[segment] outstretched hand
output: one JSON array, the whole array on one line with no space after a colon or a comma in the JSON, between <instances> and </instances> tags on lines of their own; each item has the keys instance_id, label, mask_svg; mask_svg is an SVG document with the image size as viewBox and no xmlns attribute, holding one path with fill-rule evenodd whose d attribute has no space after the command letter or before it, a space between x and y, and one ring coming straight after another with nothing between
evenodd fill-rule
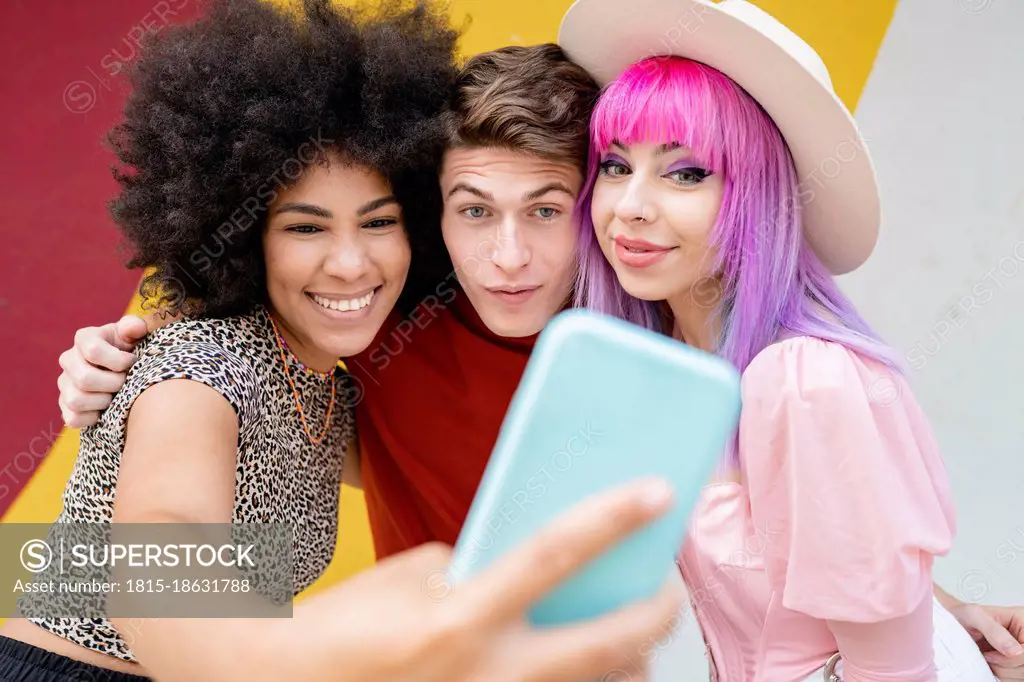
<instances>
[{"instance_id":1,"label":"outstretched hand","mask_svg":"<svg viewBox=\"0 0 1024 682\"><path fill-rule=\"evenodd\" d=\"M685 598L681 585L667 574L664 589L657 595L591 621L559 627L533 628L526 615L533 604L589 562L661 514L672 504L663 486L651 488L651 481L637 481L580 502L577 506L479 574L463 582L451 582L446 573L451 561L451 549L433 542L385 559L373 568L300 605L291 629L304 646L325 653L305 656L310 680L324 673L338 680L449 682L566 682L588 679L605 679L628 665L645 644L669 631Z\"/></svg>"}]
</instances>

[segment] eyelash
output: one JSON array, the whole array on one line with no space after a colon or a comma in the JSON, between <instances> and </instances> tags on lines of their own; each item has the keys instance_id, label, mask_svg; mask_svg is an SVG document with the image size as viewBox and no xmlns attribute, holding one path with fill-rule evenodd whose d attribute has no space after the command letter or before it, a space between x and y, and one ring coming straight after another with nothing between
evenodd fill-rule
<instances>
[{"instance_id":1,"label":"eyelash","mask_svg":"<svg viewBox=\"0 0 1024 682\"><path fill-rule=\"evenodd\" d=\"M376 218L360 226L371 230L380 230L397 224L397 220L390 218ZM285 228L290 232L307 235L324 231L321 227L310 224L296 225Z\"/></svg>"},{"instance_id":2,"label":"eyelash","mask_svg":"<svg viewBox=\"0 0 1024 682\"><path fill-rule=\"evenodd\" d=\"M687 173L696 176L696 180L692 182L688 182L680 180L674 180L675 183L682 186L693 186L701 182L714 173L700 167L688 167L686 168L681 168L666 174L665 177L669 177L682 173ZM600 174L610 177L623 177L620 175L613 175L608 172L610 168L622 168L628 170L626 166L619 162L610 160L599 163L599 170Z\"/></svg>"},{"instance_id":3,"label":"eyelash","mask_svg":"<svg viewBox=\"0 0 1024 682\"><path fill-rule=\"evenodd\" d=\"M461 210L460 213L470 220L480 220L488 216L487 215L476 216L469 215L469 211L476 209L484 210L486 214L486 209L480 206L470 206Z\"/></svg>"},{"instance_id":4,"label":"eyelash","mask_svg":"<svg viewBox=\"0 0 1024 682\"><path fill-rule=\"evenodd\" d=\"M687 173L697 177L696 179L691 185L695 185L700 183L713 173L703 168L695 167L689 167L687 168L678 169L667 174L667 175L672 176L681 173ZM687 185L691 184L684 181L680 180L674 180L681 185Z\"/></svg>"},{"instance_id":5,"label":"eyelash","mask_svg":"<svg viewBox=\"0 0 1024 682\"><path fill-rule=\"evenodd\" d=\"M533 211L534 214L543 210L550 210L554 212L553 215L546 217L537 215L537 218L545 222L552 221L558 218L562 213L562 211L554 207L539 207ZM468 215L468 211L475 209L487 210L479 206L470 206L460 211L461 214L471 220L481 220L489 216L486 215L482 216L474 216Z\"/></svg>"},{"instance_id":6,"label":"eyelash","mask_svg":"<svg viewBox=\"0 0 1024 682\"><path fill-rule=\"evenodd\" d=\"M609 161L603 161L599 163L599 174L607 176L612 177L608 170L615 168L627 168L622 164L615 161L607 160Z\"/></svg>"},{"instance_id":7,"label":"eyelash","mask_svg":"<svg viewBox=\"0 0 1024 682\"><path fill-rule=\"evenodd\" d=\"M393 218L376 218L362 225L361 227L374 230L386 228L397 224L397 220Z\"/></svg>"}]
</instances>

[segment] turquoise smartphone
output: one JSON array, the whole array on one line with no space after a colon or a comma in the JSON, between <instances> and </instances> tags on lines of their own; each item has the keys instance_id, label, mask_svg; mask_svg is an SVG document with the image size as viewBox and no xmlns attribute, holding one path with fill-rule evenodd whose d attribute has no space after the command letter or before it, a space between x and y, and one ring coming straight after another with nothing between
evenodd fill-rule
<instances>
[{"instance_id":1,"label":"turquoise smartphone","mask_svg":"<svg viewBox=\"0 0 1024 682\"><path fill-rule=\"evenodd\" d=\"M725 360L612 317L577 309L558 314L541 333L505 418L495 447L454 549L450 578L455 584L477 573L586 497L636 478L654 475L666 479L674 488L675 504L669 512L598 557L536 604L528 615L535 626L558 625L593 618L654 595L664 586L687 532L690 515L737 425L740 408L739 373Z\"/></svg>"}]
</instances>

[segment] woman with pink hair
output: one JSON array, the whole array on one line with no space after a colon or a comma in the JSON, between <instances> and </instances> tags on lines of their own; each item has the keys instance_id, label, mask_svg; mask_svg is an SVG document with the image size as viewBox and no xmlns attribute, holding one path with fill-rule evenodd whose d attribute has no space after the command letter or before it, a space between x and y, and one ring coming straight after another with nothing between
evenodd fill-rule
<instances>
[{"instance_id":1,"label":"woman with pink hair","mask_svg":"<svg viewBox=\"0 0 1024 682\"><path fill-rule=\"evenodd\" d=\"M970 636L933 597L932 560L950 550L956 522L946 470L924 414L912 394L896 353L869 327L832 279L863 264L875 245L880 223L879 195L871 160L850 114L833 92L827 70L815 51L775 19L743 0L713 4L692 0L578 0L563 20L559 44L605 86L592 117L590 169L579 203L581 223L576 304L612 314L729 359L743 374L743 410L738 431L715 480L706 488L679 560L708 648L713 680L779 682L809 679L861 682L995 679Z\"/></svg>"}]
</instances>

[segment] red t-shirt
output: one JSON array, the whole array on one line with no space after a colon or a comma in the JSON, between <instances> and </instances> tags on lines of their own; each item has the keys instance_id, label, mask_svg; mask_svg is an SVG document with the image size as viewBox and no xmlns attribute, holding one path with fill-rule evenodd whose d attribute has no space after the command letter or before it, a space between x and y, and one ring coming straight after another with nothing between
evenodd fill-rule
<instances>
[{"instance_id":1,"label":"red t-shirt","mask_svg":"<svg viewBox=\"0 0 1024 682\"><path fill-rule=\"evenodd\" d=\"M373 344L363 353L345 362L362 394L356 413L362 461L361 475L378 560L434 539L454 545L497 439L507 409L520 379L537 336L515 339L496 336L487 329L462 291L449 286L433 300L424 303L410 319L400 323L397 314L390 318Z\"/></svg>"}]
</instances>

